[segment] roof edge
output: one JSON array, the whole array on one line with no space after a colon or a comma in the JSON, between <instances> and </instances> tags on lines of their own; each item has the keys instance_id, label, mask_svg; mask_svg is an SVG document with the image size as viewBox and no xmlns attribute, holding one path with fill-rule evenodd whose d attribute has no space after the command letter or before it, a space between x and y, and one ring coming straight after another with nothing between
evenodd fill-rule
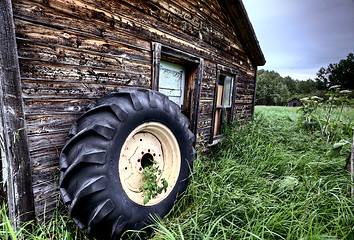
<instances>
[{"instance_id":1,"label":"roof edge","mask_svg":"<svg viewBox=\"0 0 354 240\"><path fill-rule=\"evenodd\" d=\"M221 7L221 8L233 27L237 35L240 36L240 41L246 52L249 56L253 64L257 66L263 66L266 62L265 58L262 51L254 30L242 1L243 0L217 0Z\"/></svg>"}]
</instances>

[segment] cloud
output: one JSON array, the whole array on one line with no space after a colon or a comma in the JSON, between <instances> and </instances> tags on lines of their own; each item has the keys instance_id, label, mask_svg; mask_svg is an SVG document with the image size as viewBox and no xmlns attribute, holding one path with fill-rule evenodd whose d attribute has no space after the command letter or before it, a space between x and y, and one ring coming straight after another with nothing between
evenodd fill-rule
<instances>
[{"instance_id":1,"label":"cloud","mask_svg":"<svg viewBox=\"0 0 354 240\"><path fill-rule=\"evenodd\" d=\"M322 67L326 67L331 63L335 63L342 59L346 58L349 53L354 51L354 0L300 0L294 1L272 0L243 0L245 6L267 61L264 69L277 71L282 75L287 74L294 78L302 79L315 78L318 70Z\"/></svg>"}]
</instances>

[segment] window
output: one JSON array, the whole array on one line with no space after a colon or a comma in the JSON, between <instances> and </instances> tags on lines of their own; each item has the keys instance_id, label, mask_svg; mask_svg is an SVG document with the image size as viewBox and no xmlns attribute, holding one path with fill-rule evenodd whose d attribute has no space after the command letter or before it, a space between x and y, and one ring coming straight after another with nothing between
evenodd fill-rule
<instances>
[{"instance_id":1,"label":"window","mask_svg":"<svg viewBox=\"0 0 354 240\"><path fill-rule=\"evenodd\" d=\"M221 128L225 119L228 122L230 122L231 111L231 107L233 83L233 79L231 76L227 76L221 75L219 78L217 86L217 93L215 117L214 130L213 136L216 136L221 134Z\"/></svg>"},{"instance_id":2,"label":"window","mask_svg":"<svg viewBox=\"0 0 354 240\"><path fill-rule=\"evenodd\" d=\"M233 118L234 104L235 100L236 78L236 71L232 69L223 67L218 65L218 69L223 69L217 71L217 79L215 87L213 112L212 127L210 139L209 144L212 145L217 143L221 139L222 135L222 127L226 121L226 123L232 122ZM226 68L229 71L225 71Z\"/></svg>"},{"instance_id":3,"label":"window","mask_svg":"<svg viewBox=\"0 0 354 240\"><path fill-rule=\"evenodd\" d=\"M159 43L153 43L153 79L152 88L161 92L169 97L169 99L173 101L179 105L183 114L190 120L190 129L195 135L197 126L200 94L201 76L203 66L203 59L170 47L165 46Z\"/></svg>"},{"instance_id":4,"label":"window","mask_svg":"<svg viewBox=\"0 0 354 240\"><path fill-rule=\"evenodd\" d=\"M160 61L159 85L159 91L169 97L169 99L179 105L183 110L184 99L185 85L186 71L184 66L179 64L164 61Z\"/></svg>"}]
</instances>

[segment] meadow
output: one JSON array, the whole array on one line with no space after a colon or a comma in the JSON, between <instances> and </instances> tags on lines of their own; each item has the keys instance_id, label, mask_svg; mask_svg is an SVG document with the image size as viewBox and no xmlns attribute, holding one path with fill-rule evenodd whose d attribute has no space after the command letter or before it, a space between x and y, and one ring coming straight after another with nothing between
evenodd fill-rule
<instances>
[{"instance_id":1,"label":"meadow","mask_svg":"<svg viewBox=\"0 0 354 240\"><path fill-rule=\"evenodd\" d=\"M301 239L305 240L326 239L354 239L354 199L350 195L350 173L344 170L345 160L350 151L350 145L345 145L337 157L331 157L328 153L339 138L352 139L352 136L341 133L330 139L324 137L318 129L307 130L299 126L299 117L298 108L256 106L255 116L251 122L236 121L231 128L225 128L225 137L222 143L215 147L206 154L199 148L188 190L168 216L161 220L156 218L155 230L150 239L182 239ZM62 215L58 212L53 218L40 226L33 224L31 233L21 230L26 239L83 239L87 238L73 224L68 216ZM0 239L14 239L19 232L13 231L6 215L6 205L3 200L1 214ZM354 109L346 107L342 122L354 127ZM334 112L333 120L337 119Z\"/></svg>"},{"instance_id":2,"label":"meadow","mask_svg":"<svg viewBox=\"0 0 354 240\"><path fill-rule=\"evenodd\" d=\"M215 149L210 156L199 156L188 194L183 199L180 207L159 223L156 235L151 239L354 239L354 199L350 197L350 174L344 170L346 155L349 151L350 147L343 149L343 155L332 159L326 154L334 146L317 131L308 132L298 126L299 113L297 108L256 106L254 120L246 125L242 122L236 123L233 128L228 130L222 144ZM354 123L354 109L346 109L346 122Z\"/></svg>"}]
</instances>

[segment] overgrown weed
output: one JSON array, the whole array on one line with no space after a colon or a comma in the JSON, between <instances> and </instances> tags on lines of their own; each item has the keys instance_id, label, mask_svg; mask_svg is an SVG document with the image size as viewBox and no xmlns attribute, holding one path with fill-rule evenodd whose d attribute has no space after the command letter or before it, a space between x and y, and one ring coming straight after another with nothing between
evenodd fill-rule
<instances>
[{"instance_id":1,"label":"overgrown weed","mask_svg":"<svg viewBox=\"0 0 354 240\"><path fill-rule=\"evenodd\" d=\"M353 116L349 117L348 113L353 112L348 110L349 96L352 92L348 90L340 90L340 85L336 85L329 88L327 93L325 95L328 99L324 99L316 96L301 98L302 105L299 109L299 122L298 126L306 130L310 133L320 130L323 138L327 138L327 142L335 143L345 138L351 138L353 134L354 123L353 120Z\"/></svg>"},{"instance_id":2,"label":"overgrown weed","mask_svg":"<svg viewBox=\"0 0 354 240\"><path fill-rule=\"evenodd\" d=\"M157 220L156 234L151 239L354 239L354 200L349 198L349 174L343 170L345 163L344 159L338 158L331 159L325 153L332 147L321 138L321 133L307 134L304 130L296 128L297 115L296 110L291 108L271 107L257 107L254 120L246 125L242 122L236 122L232 128L226 130L223 142L218 146L210 151L208 156L198 155L188 192L168 217L162 220Z\"/></svg>"},{"instance_id":3,"label":"overgrown weed","mask_svg":"<svg viewBox=\"0 0 354 240\"><path fill-rule=\"evenodd\" d=\"M162 220L155 217L155 231L151 238L157 240L230 239L354 239L354 200L349 198L350 180L349 173L344 171L345 157L329 158L326 154L331 147L321 136L320 131L309 134L295 125L298 115L295 108L271 107L257 107L253 122L235 122L233 126L225 130L225 137L223 142L209 151L208 155L199 153L195 163L188 190L167 217ZM19 233L14 232L6 215L6 208L2 204L0 231L0 239L10 239L14 233L16 238L21 234L27 239L87 239L67 215L62 215L58 209L53 218L39 225L33 224L32 231L23 230Z\"/></svg>"},{"instance_id":4,"label":"overgrown weed","mask_svg":"<svg viewBox=\"0 0 354 240\"><path fill-rule=\"evenodd\" d=\"M2 202L2 206L0 210L1 217L0 232L0 239L8 240L26 239L41 240L45 240L49 239L54 240L65 240L82 239L84 240L89 239L84 232L81 231L74 223L68 215L61 211L59 205L54 212L51 218L45 220L40 221L40 223L30 222L24 224L20 230L16 231L12 228L11 223L7 216L7 211L6 204Z\"/></svg>"}]
</instances>

